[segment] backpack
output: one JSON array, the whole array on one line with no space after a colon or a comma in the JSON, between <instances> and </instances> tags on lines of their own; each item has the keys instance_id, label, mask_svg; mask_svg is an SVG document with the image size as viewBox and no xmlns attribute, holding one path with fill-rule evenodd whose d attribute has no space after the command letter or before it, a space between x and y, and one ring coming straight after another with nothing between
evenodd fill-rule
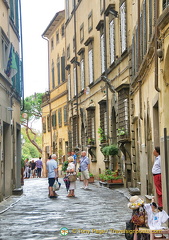
<instances>
[{"instance_id":1,"label":"backpack","mask_svg":"<svg viewBox=\"0 0 169 240\"><path fill-rule=\"evenodd\" d=\"M134 228L134 224L131 220L126 222L125 237L127 240L133 240L134 234L134 230L133 232Z\"/></svg>"}]
</instances>

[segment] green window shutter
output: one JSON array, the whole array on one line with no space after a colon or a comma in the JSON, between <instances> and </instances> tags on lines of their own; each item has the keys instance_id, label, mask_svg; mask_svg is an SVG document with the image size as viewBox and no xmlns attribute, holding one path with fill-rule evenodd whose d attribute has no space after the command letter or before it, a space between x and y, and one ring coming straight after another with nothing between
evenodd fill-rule
<instances>
[{"instance_id":1,"label":"green window shutter","mask_svg":"<svg viewBox=\"0 0 169 240\"><path fill-rule=\"evenodd\" d=\"M14 7L13 0L10 0L10 16L13 21L14 21Z\"/></svg>"},{"instance_id":2,"label":"green window shutter","mask_svg":"<svg viewBox=\"0 0 169 240\"><path fill-rule=\"evenodd\" d=\"M57 64L57 68L58 80L58 85L60 85L60 61L58 60Z\"/></svg>"},{"instance_id":3,"label":"green window shutter","mask_svg":"<svg viewBox=\"0 0 169 240\"><path fill-rule=\"evenodd\" d=\"M64 56L62 57L61 58L61 74L62 82L66 81L65 80L65 56Z\"/></svg>"},{"instance_id":4,"label":"green window shutter","mask_svg":"<svg viewBox=\"0 0 169 240\"><path fill-rule=\"evenodd\" d=\"M54 90L55 86L55 77L54 70L54 66L52 66L52 87Z\"/></svg>"},{"instance_id":5,"label":"green window shutter","mask_svg":"<svg viewBox=\"0 0 169 240\"><path fill-rule=\"evenodd\" d=\"M19 29L19 22L18 9L18 0L15 0L15 24L18 31Z\"/></svg>"}]
</instances>

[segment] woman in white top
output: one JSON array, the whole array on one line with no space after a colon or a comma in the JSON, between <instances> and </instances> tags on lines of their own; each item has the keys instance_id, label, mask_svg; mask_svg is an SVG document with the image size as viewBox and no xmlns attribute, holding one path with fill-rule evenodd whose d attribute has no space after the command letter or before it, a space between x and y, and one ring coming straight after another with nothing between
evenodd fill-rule
<instances>
[{"instance_id":1,"label":"woman in white top","mask_svg":"<svg viewBox=\"0 0 169 240\"><path fill-rule=\"evenodd\" d=\"M68 156L68 161L69 163L67 169L67 175L69 176L71 174L75 174L75 164L73 163L74 159L71 155L69 158ZM69 191L69 195L68 193L67 197L75 197L74 191L76 187L76 181L72 182L70 182Z\"/></svg>"}]
</instances>

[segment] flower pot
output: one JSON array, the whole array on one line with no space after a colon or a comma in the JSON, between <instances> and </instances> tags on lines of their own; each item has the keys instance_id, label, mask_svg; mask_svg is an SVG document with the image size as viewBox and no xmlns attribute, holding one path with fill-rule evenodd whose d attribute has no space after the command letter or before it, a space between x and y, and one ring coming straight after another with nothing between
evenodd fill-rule
<instances>
[{"instance_id":1,"label":"flower pot","mask_svg":"<svg viewBox=\"0 0 169 240\"><path fill-rule=\"evenodd\" d=\"M114 178L113 183L123 183L123 179L115 179Z\"/></svg>"},{"instance_id":2,"label":"flower pot","mask_svg":"<svg viewBox=\"0 0 169 240\"><path fill-rule=\"evenodd\" d=\"M90 183L94 183L94 177L90 177L88 181Z\"/></svg>"}]
</instances>

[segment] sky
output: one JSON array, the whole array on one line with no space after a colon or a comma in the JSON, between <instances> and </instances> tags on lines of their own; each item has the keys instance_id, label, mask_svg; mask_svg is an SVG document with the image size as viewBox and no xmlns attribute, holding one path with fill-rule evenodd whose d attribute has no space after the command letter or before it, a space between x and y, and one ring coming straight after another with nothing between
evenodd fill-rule
<instances>
[{"instance_id":1,"label":"sky","mask_svg":"<svg viewBox=\"0 0 169 240\"><path fill-rule=\"evenodd\" d=\"M64 0L21 0L22 16L22 24L23 46L23 59L24 81L24 93L25 97L27 97L34 94L35 92L42 93L48 90L48 62L47 41L42 38L43 33L56 13L64 9Z\"/></svg>"}]
</instances>

